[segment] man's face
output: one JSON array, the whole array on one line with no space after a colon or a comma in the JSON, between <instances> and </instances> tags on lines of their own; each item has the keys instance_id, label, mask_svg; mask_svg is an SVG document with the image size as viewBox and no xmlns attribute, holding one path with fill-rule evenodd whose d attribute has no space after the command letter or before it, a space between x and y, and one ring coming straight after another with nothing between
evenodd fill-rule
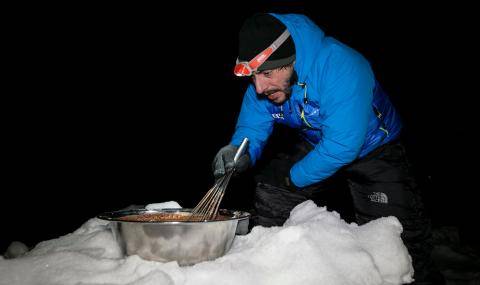
<instances>
[{"instance_id":1,"label":"man's face","mask_svg":"<svg viewBox=\"0 0 480 285\"><path fill-rule=\"evenodd\" d=\"M256 92L259 94L265 95L270 101L276 104L281 104L287 100L290 95L291 91L290 80L292 76L293 72L293 64L282 68L257 72L252 75L252 79L256 89Z\"/></svg>"}]
</instances>

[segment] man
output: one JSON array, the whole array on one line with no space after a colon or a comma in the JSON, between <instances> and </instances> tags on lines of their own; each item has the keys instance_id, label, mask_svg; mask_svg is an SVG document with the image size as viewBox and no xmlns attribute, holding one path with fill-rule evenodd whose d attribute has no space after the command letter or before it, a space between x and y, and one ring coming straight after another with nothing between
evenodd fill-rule
<instances>
[{"instance_id":1,"label":"man","mask_svg":"<svg viewBox=\"0 0 480 285\"><path fill-rule=\"evenodd\" d=\"M213 162L214 174L217 178L233 165L233 158L240 143L245 137L250 141L248 152L237 161L236 170L240 172L255 164L259 158L275 124L283 124L299 131L302 140L285 153L268 162L256 177L257 183L254 203L257 216L256 223L265 226L282 225L287 218L291 209L325 187L329 179L338 175L347 179L352 196L357 223L362 224L383 216L396 216L405 228L402 237L413 259L417 284L435 284L430 259L430 247L427 242L430 232L430 221L424 214L418 188L405 155L405 150L400 140L401 124L397 112L375 78L368 61L359 53L330 37L325 36L322 30L306 17L301 15L258 14L246 20L239 33L239 53L234 72L236 76L250 76L252 81L246 90L236 128L230 144L220 149Z\"/></svg>"}]
</instances>

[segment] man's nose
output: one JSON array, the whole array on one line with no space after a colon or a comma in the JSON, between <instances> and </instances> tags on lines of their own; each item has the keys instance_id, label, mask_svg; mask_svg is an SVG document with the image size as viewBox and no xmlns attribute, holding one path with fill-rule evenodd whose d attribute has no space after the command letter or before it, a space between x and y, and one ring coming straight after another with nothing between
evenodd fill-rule
<instances>
[{"instance_id":1,"label":"man's nose","mask_svg":"<svg viewBox=\"0 0 480 285\"><path fill-rule=\"evenodd\" d=\"M254 79L255 86L257 94L263 94L266 89L267 85L265 81L260 77L256 76Z\"/></svg>"}]
</instances>

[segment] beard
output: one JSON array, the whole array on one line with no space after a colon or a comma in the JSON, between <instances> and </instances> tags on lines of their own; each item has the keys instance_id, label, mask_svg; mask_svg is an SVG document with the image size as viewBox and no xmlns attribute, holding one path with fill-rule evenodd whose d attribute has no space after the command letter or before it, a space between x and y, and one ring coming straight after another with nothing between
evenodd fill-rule
<instances>
[{"instance_id":1,"label":"beard","mask_svg":"<svg viewBox=\"0 0 480 285\"><path fill-rule=\"evenodd\" d=\"M265 95L267 97L272 94L276 93L277 92L282 92L286 94L287 96L288 97L289 97L292 91L292 87L290 86L284 89L275 89L264 92L263 95Z\"/></svg>"},{"instance_id":2,"label":"beard","mask_svg":"<svg viewBox=\"0 0 480 285\"><path fill-rule=\"evenodd\" d=\"M295 83L296 84L298 78L297 75L296 71L293 71L292 75L286 81L286 83L287 87L283 89L275 89L269 90L264 92L263 95L267 97L270 95L280 91L286 94L287 98L289 98L292 92L292 87Z\"/></svg>"}]
</instances>

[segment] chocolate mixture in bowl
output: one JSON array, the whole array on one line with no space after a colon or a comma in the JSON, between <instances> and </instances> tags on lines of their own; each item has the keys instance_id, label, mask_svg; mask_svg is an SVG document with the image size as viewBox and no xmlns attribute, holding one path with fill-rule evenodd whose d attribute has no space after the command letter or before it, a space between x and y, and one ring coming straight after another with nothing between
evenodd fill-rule
<instances>
[{"instance_id":1,"label":"chocolate mixture in bowl","mask_svg":"<svg viewBox=\"0 0 480 285\"><path fill-rule=\"evenodd\" d=\"M122 221L133 222L172 222L191 221L194 217L189 213L144 213L146 214L132 215L117 218ZM221 215L217 215L217 217L213 220L216 221L226 220L230 217Z\"/></svg>"}]
</instances>

